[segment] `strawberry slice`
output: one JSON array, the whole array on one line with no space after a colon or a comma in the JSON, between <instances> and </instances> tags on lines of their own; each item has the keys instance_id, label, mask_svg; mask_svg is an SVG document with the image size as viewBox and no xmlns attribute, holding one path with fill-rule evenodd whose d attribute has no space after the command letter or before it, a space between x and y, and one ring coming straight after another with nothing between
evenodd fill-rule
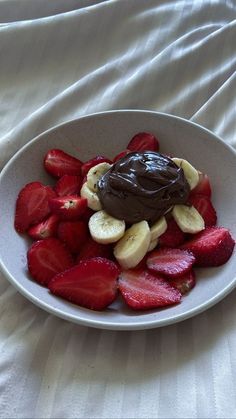
<instances>
[{"instance_id":1,"label":"strawberry slice","mask_svg":"<svg viewBox=\"0 0 236 419\"><path fill-rule=\"evenodd\" d=\"M89 233L88 232L88 226L82 221L61 221L58 226L58 232L57 230L58 237L61 241L65 243L69 250L73 253L78 253L82 247L85 242L87 241Z\"/></svg>"},{"instance_id":2,"label":"strawberry slice","mask_svg":"<svg viewBox=\"0 0 236 419\"><path fill-rule=\"evenodd\" d=\"M57 182L54 188L55 191L58 196L65 196L70 195L79 194L82 184L83 179L82 176L70 175L65 174L65 175L60 178Z\"/></svg>"},{"instance_id":3,"label":"strawberry slice","mask_svg":"<svg viewBox=\"0 0 236 419\"><path fill-rule=\"evenodd\" d=\"M55 192L49 186L45 186L40 182L31 182L26 185L21 190L18 195L16 203L15 216L14 222L15 228L19 233L23 233L32 225L40 222L49 215L50 211L49 203L49 199L56 196Z\"/></svg>"},{"instance_id":4,"label":"strawberry slice","mask_svg":"<svg viewBox=\"0 0 236 419\"><path fill-rule=\"evenodd\" d=\"M217 221L217 215L215 209L212 204L211 200L206 196L198 194L196 194L191 197L189 197L189 201L198 211L201 215L204 220L206 228L208 226L212 226L216 225Z\"/></svg>"},{"instance_id":5,"label":"strawberry slice","mask_svg":"<svg viewBox=\"0 0 236 419\"><path fill-rule=\"evenodd\" d=\"M87 241L84 244L82 248L81 248L77 258L77 263L82 260L84 260L96 257L101 257L109 259L113 259L113 255L112 246L109 244L103 244L95 242L90 236Z\"/></svg>"},{"instance_id":6,"label":"strawberry slice","mask_svg":"<svg viewBox=\"0 0 236 419\"><path fill-rule=\"evenodd\" d=\"M57 275L51 280L48 286L52 293L78 305L94 310L103 310L113 302L117 295L117 279L119 274L119 270L115 263L104 258L98 258L100 257L82 261L77 265L68 270Z\"/></svg>"},{"instance_id":7,"label":"strawberry slice","mask_svg":"<svg viewBox=\"0 0 236 419\"><path fill-rule=\"evenodd\" d=\"M138 270L136 269L131 269L122 272L119 277L118 284L119 289L124 300L128 306L135 310L145 310L179 303L181 299L181 294L178 290L174 288L165 280L161 276L154 275L147 270L143 269Z\"/></svg>"},{"instance_id":8,"label":"strawberry slice","mask_svg":"<svg viewBox=\"0 0 236 419\"><path fill-rule=\"evenodd\" d=\"M130 153L130 150L127 149L121 152L117 155L114 157L113 162L115 162L119 160L123 157Z\"/></svg>"},{"instance_id":9,"label":"strawberry slice","mask_svg":"<svg viewBox=\"0 0 236 419\"><path fill-rule=\"evenodd\" d=\"M195 272L192 270L191 270L182 276L168 281L171 286L178 289L182 295L183 295L189 292L196 284L196 279Z\"/></svg>"},{"instance_id":10,"label":"strawberry slice","mask_svg":"<svg viewBox=\"0 0 236 419\"><path fill-rule=\"evenodd\" d=\"M82 214L81 219L87 224L88 224L90 217L96 212L94 211L88 207L87 207L84 213Z\"/></svg>"},{"instance_id":11,"label":"strawberry slice","mask_svg":"<svg viewBox=\"0 0 236 419\"><path fill-rule=\"evenodd\" d=\"M48 237L53 237L57 235L57 231L59 220L58 216L54 214L52 214L45 219L39 223L30 227L28 231L27 232L30 237L35 240L39 240L44 239Z\"/></svg>"},{"instance_id":12,"label":"strawberry slice","mask_svg":"<svg viewBox=\"0 0 236 419\"><path fill-rule=\"evenodd\" d=\"M69 268L73 266L73 260L71 254L61 241L56 238L46 238L46 239L37 241L30 247L27 253L28 268L30 273L34 280L43 285L47 285L51 278L55 276L58 273L64 271Z\"/></svg>"},{"instance_id":13,"label":"strawberry slice","mask_svg":"<svg viewBox=\"0 0 236 419\"><path fill-rule=\"evenodd\" d=\"M159 142L158 140L153 134L145 132L140 132L133 137L129 143L127 147L128 150L133 151L158 151L159 149Z\"/></svg>"},{"instance_id":14,"label":"strawberry slice","mask_svg":"<svg viewBox=\"0 0 236 419\"><path fill-rule=\"evenodd\" d=\"M167 221L167 228L165 232L159 237L159 246L164 247L176 248L177 247L184 243L186 236L186 235L179 227L173 217L168 220Z\"/></svg>"},{"instance_id":15,"label":"strawberry slice","mask_svg":"<svg viewBox=\"0 0 236 419\"><path fill-rule=\"evenodd\" d=\"M230 233L228 229L221 227L209 227L204 230L196 234L193 238L182 245L180 249L184 249L193 253L196 259L196 265L201 266L209 267L218 266L222 265L228 261L232 254L234 248L235 242Z\"/></svg>"},{"instance_id":16,"label":"strawberry slice","mask_svg":"<svg viewBox=\"0 0 236 419\"><path fill-rule=\"evenodd\" d=\"M83 164L80 160L68 154L60 149L50 149L47 153L44 159L44 167L46 171L54 177L61 177L66 174L71 175L81 175L81 168Z\"/></svg>"},{"instance_id":17,"label":"strawberry slice","mask_svg":"<svg viewBox=\"0 0 236 419\"><path fill-rule=\"evenodd\" d=\"M98 164L105 162L112 164L112 161L106 157L101 155L98 155L84 163L81 168L81 172L84 177L85 177L90 169Z\"/></svg>"},{"instance_id":18,"label":"strawberry slice","mask_svg":"<svg viewBox=\"0 0 236 419\"><path fill-rule=\"evenodd\" d=\"M212 190L211 191L211 186L209 178L207 174L200 173L199 177L199 181L197 185L190 193L190 197L195 196L193 195L199 194L203 195L209 198L211 198Z\"/></svg>"},{"instance_id":19,"label":"strawberry slice","mask_svg":"<svg viewBox=\"0 0 236 419\"><path fill-rule=\"evenodd\" d=\"M147 267L151 270L156 272L167 276L171 278L174 278L182 276L190 270L195 261L195 257L190 251L173 248L160 248L160 249L152 251L147 259Z\"/></svg>"},{"instance_id":20,"label":"strawberry slice","mask_svg":"<svg viewBox=\"0 0 236 419\"><path fill-rule=\"evenodd\" d=\"M87 199L79 196L73 195L69 195L71 196L60 197L56 197L49 200L49 205L52 212L58 215L60 219L65 220L74 220L79 218L85 211L87 207Z\"/></svg>"}]
</instances>

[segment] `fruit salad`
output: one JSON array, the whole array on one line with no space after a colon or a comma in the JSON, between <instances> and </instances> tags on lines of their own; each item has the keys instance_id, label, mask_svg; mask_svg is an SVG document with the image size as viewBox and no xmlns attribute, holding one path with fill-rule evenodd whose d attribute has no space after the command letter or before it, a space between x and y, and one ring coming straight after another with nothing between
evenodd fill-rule
<instances>
[{"instance_id":1,"label":"fruit salad","mask_svg":"<svg viewBox=\"0 0 236 419\"><path fill-rule=\"evenodd\" d=\"M29 236L32 242L27 252L28 271L33 280L45 287L53 294L85 308L93 310L104 310L120 295L126 305L134 310L145 310L178 304L197 283L197 267L215 267L225 264L233 253L235 242L229 230L217 224L217 214L211 199L212 190L209 177L180 156L171 157L161 153L159 141L152 133L139 132L127 143L127 148L111 159L103 155L93 156L88 161L84 162L60 149L49 149L42 162L42 167L54 180L54 187L45 185L37 180L27 184L19 191L16 203L14 224L16 233Z\"/></svg>"}]
</instances>

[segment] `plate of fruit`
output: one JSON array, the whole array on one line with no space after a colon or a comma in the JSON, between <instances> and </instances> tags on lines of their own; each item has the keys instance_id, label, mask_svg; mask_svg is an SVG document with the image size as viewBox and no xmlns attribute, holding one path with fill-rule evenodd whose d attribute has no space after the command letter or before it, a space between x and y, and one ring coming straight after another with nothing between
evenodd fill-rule
<instances>
[{"instance_id":1,"label":"plate of fruit","mask_svg":"<svg viewBox=\"0 0 236 419\"><path fill-rule=\"evenodd\" d=\"M236 206L236 152L216 135L199 125L175 116L150 111L120 110L99 113L82 117L51 129L32 140L16 153L7 164L0 175L1 216L0 257L1 269L8 280L29 300L46 311L67 320L87 326L117 330L130 330L160 327L184 320L202 312L218 302L234 289L236 284L236 265L234 249L236 233L234 210Z\"/></svg>"}]
</instances>

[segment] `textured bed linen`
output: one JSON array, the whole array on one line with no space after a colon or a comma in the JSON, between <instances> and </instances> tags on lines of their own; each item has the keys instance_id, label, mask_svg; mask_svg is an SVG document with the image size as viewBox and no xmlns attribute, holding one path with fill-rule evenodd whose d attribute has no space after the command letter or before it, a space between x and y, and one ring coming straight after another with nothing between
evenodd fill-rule
<instances>
[{"instance_id":1,"label":"textured bed linen","mask_svg":"<svg viewBox=\"0 0 236 419\"><path fill-rule=\"evenodd\" d=\"M1 0L0 5L0 163L2 167L19 148L38 134L59 123L93 112L114 109L149 109L178 115L200 123L222 137L229 145L236 146L236 1L196 1L113 0L104 1L66 0ZM236 290L214 307L196 317L172 326L145 331L126 332L104 331L71 324L46 313L25 299L0 275L0 417L5 418L236 418Z\"/></svg>"}]
</instances>

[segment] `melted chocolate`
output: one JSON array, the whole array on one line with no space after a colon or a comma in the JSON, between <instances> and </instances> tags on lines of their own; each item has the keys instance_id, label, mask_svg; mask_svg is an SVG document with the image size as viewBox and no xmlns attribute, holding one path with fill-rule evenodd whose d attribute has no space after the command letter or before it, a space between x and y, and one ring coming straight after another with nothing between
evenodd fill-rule
<instances>
[{"instance_id":1,"label":"melted chocolate","mask_svg":"<svg viewBox=\"0 0 236 419\"><path fill-rule=\"evenodd\" d=\"M175 164L171 159L159 153L153 152L131 152L113 164L109 171L98 181L98 195L104 210L111 215L116 218L124 220L128 223L136 223L143 220L153 222L166 213L173 205L186 203L190 190L182 169Z\"/></svg>"}]
</instances>

